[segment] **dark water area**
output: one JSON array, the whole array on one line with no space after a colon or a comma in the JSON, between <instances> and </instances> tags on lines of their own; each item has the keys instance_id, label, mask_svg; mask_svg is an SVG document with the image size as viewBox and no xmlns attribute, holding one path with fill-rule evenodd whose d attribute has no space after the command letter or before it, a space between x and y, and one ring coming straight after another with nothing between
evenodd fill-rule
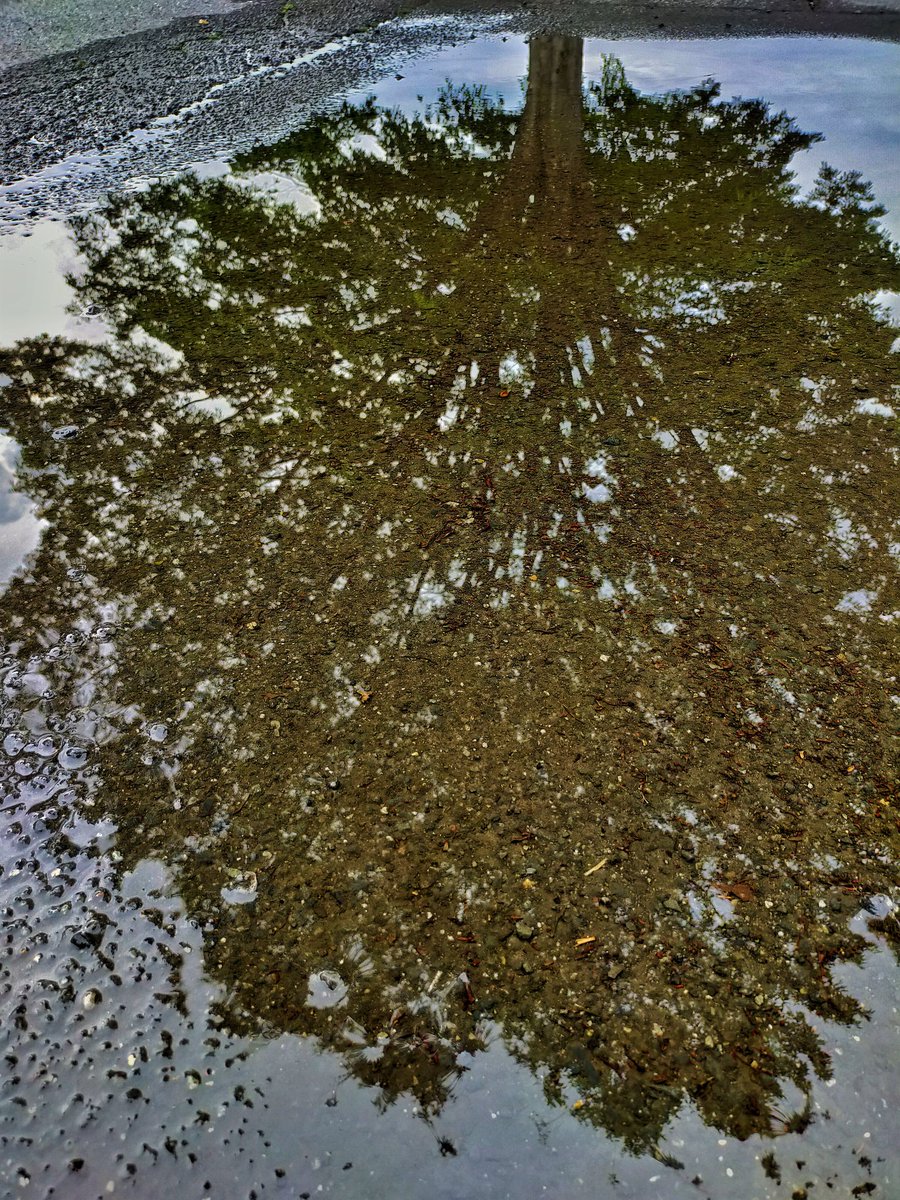
<instances>
[{"instance_id":1,"label":"dark water area","mask_svg":"<svg viewBox=\"0 0 900 1200\"><path fill-rule=\"evenodd\" d=\"M416 60L373 89L346 92L298 127L154 181L145 179L0 238L0 735L0 912L0 1190L7 1196L419 1197L767 1200L900 1195L898 1086L898 434L900 124L884 101L900 77L900 49L876 43L812 40L605 43L556 34L519 39L499 33Z\"/></svg>"}]
</instances>

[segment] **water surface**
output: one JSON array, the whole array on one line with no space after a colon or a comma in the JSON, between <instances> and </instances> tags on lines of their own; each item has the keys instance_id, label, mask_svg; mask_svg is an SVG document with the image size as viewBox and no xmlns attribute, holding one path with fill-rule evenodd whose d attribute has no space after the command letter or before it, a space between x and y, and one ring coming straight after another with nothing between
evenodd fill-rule
<instances>
[{"instance_id":1,"label":"water surface","mask_svg":"<svg viewBox=\"0 0 900 1200\"><path fill-rule=\"evenodd\" d=\"M791 94L811 93L832 128L808 129L782 108L784 70L747 65L743 43L601 45L549 34L519 44L499 34L368 95L353 93L290 132L189 172L127 190L5 246L54 284L6 303L7 347L0 356L3 507L3 1051L2 1159L11 1194L245 1196L783 1197L897 1194L896 758L898 613L897 331L889 312L900 278L894 227L896 130L888 118L851 133L883 83L857 76L858 110L825 102L823 61L858 52L850 43L791 42ZM715 79L740 63L750 81L737 99ZM859 47L895 69L895 47Z\"/></svg>"}]
</instances>

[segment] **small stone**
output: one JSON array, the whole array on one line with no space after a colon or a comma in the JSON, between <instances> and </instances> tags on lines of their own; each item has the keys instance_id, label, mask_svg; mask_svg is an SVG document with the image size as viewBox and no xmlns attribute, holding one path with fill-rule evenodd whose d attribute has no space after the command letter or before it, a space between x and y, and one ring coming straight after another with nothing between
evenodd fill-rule
<instances>
[{"instance_id":1,"label":"small stone","mask_svg":"<svg viewBox=\"0 0 900 1200\"><path fill-rule=\"evenodd\" d=\"M514 932L522 941L529 941L533 939L535 935L535 928L526 922L521 920L515 923Z\"/></svg>"}]
</instances>

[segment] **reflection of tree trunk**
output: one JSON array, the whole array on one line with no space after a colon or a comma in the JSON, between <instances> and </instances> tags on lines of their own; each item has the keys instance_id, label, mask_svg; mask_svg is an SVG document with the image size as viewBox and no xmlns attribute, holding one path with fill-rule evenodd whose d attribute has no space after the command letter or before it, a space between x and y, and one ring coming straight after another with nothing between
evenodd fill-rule
<instances>
[{"instance_id":1,"label":"reflection of tree trunk","mask_svg":"<svg viewBox=\"0 0 900 1200\"><path fill-rule=\"evenodd\" d=\"M465 253L451 265L451 273L462 296L479 296L479 303L468 309L451 355L446 358L431 390L443 405L443 388L452 382L460 353L476 356L484 378L496 379L503 347L500 335L505 323L509 298L503 285L507 271L516 269L525 256L553 265L554 294L575 295L563 270L563 258L575 261L568 240L578 239L583 249L594 244L597 218L588 176L585 148L582 81L583 41L576 37L547 35L531 38L526 99L519 121L513 153L496 192L483 203L469 231ZM543 271L544 285L551 282Z\"/></svg>"},{"instance_id":2,"label":"reflection of tree trunk","mask_svg":"<svg viewBox=\"0 0 900 1200\"><path fill-rule=\"evenodd\" d=\"M530 219L544 230L571 234L578 223L578 210L588 196L588 189L583 137L584 130L582 84L583 42L579 38L553 35L536 37L530 42L528 87L517 139L506 181L507 195L518 207L520 218Z\"/></svg>"},{"instance_id":3,"label":"reflection of tree trunk","mask_svg":"<svg viewBox=\"0 0 900 1200\"><path fill-rule=\"evenodd\" d=\"M583 137L584 131L582 81L583 39L568 36L546 35L534 37L530 42L527 92L513 153L496 199L484 208L473 231L478 237L490 228L497 236L523 225L544 237L572 237L580 228L587 215L586 202L590 197Z\"/></svg>"}]
</instances>

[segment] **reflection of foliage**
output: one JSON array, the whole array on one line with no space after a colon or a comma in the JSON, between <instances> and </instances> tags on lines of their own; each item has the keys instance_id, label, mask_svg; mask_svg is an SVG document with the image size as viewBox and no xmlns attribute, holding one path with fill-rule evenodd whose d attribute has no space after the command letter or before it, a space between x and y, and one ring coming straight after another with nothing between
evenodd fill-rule
<instances>
[{"instance_id":1,"label":"reflection of foliage","mask_svg":"<svg viewBox=\"0 0 900 1200\"><path fill-rule=\"evenodd\" d=\"M865 184L827 169L806 201L791 184L790 159L815 141L757 101L721 101L714 83L668 97L638 96L613 62L582 97L578 42L536 38L523 113L508 112L482 92L449 87L423 117L349 106L279 144L239 159L232 181L183 180L115 201L78 229L88 268L80 292L109 315L116 336L100 350L53 342L20 346L8 369L18 382L11 424L24 449L22 480L54 523L32 570L2 602L21 614L15 638L35 654L88 614L121 626L114 656L74 645L53 666L56 690L98 710L107 799L127 854L179 856L187 898L210 929L209 965L233 986L228 1019L319 1032L388 1097L409 1089L436 1108L451 1089L459 1050L479 1046L492 1019L560 1104L574 1082L586 1101L579 1111L637 1148L653 1145L686 1092L709 1121L740 1136L773 1129L787 1080L806 1093L805 1058L824 1076L829 1064L799 1006L847 1022L859 1009L830 978L830 963L860 960L866 943L845 928L862 897L887 888L891 626L894 447L885 421L857 401L889 394L890 330L864 295L896 284L899 268ZM308 975L326 965L350 985L345 1005L317 1012L305 1005ZM256 903L230 909L218 897L235 879L256 884ZM168 743L146 742L139 715L170 723ZM80 437L54 443L48 432L76 420ZM877 613L861 616L845 598L865 592Z\"/></svg>"}]
</instances>

